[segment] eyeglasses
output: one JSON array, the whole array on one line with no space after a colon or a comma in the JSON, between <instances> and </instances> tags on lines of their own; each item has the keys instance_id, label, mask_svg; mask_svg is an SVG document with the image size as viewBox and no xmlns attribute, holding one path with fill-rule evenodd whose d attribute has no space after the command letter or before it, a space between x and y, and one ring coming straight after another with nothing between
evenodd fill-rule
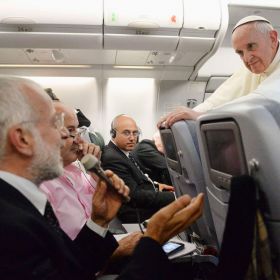
<instances>
[{"instance_id":1,"label":"eyeglasses","mask_svg":"<svg viewBox=\"0 0 280 280\"><path fill-rule=\"evenodd\" d=\"M140 133L139 131L133 131L125 130L121 132L120 133L126 137L129 137L131 134L133 137L137 137L141 134Z\"/></svg>"},{"instance_id":2,"label":"eyeglasses","mask_svg":"<svg viewBox=\"0 0 280 280\"><path fill-rule=\"evenodd\" d=\"M71 138L76 139L77 137L81 137L86 131L88 129L84 128L79 128L75 129L69 128L68 131L69 133L69 137L73 137Z\"/></svg>"}]
</instances>

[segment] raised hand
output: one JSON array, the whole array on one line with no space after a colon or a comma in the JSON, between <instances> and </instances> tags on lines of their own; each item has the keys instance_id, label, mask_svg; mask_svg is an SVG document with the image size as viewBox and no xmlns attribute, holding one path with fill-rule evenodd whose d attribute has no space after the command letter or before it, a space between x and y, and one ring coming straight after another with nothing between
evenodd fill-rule
<instances>
[{"instance_id":1,"label":"raised hand","mask_svg":"<svg viewBox=\"0 0 280 280\"><path fill-rule=\"evenodd\" d=\"M79 150L78 157L79 161L83 156L87 154L91 154L100 159L101 155L101 151L100 147L92 143L89 143L85 141L81 140L78 145L79 145Z\"/></svg>"},{"instance_id":2,"label":"raised hand","mask_svg":"<svg viewBox=\"0 0 280 280\"><path fill-rule=\"evenodd\" d=\"M182 106L181 106L177 108L176 109L165 116L161 117L157 125L159 129L160 128L163 127L168 128L172 126L175 122L182 120L196 120L202 113L194 111L195 110Z\"/></svg>"},{"instance_id":3,"label":"raised hand","mask_svg":"<svg viewBox=\"0 0 280 280\"><path fill-rule=\"evenodd\" d=\"M175 201L160 210L151 217L148 223L146 231L144 235L149 237L157 241L161 244L163 244L168 240L184 230L184 229L192 224L196 220L201 216L203 207L204 194L199 194L198 196L192 199L187 195L181 196Z\"/></svg>"}]
</instances>

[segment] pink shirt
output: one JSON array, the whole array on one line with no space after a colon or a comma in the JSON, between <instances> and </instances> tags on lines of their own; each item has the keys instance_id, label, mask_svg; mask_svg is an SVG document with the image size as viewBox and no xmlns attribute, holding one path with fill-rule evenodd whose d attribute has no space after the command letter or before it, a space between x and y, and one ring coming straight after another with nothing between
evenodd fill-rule
<instances>
[{"instance_id":1,"label":"pink shirt","mask_svg":"<svg viewBox=\"0 0 280 280\"><path fill-rule=\"evenodd\" d=\"M41 190L45 192L59 222L60 226L69 237L73 240L77 235L88 219L90 218L92 206L92 198L96 184L93 178L80 169L73 163L64 168L64 171L63 175L53 180L47 181L40 185Z\"/></svg>"}]
</instances>

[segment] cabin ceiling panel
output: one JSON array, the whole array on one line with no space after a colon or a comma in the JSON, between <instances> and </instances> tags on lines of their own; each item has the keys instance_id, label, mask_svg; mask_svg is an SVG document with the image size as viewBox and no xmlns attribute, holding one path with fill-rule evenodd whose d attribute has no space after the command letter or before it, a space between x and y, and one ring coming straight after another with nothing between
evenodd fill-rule
<instances>
[{"instance_id":1,"label":"cabin ceiling panel","mask_svg":"<svg viewBox=\"0 0 280 280\"><path fill-rule=\"evenodd\" d=\"M1 49L0 50L0 63L3 64L28 64L31 62L25 54L23 49L17 49L3 48Z\"/></svg>"},{"instance_id":2,"label":"cabin ceiling panel","mask_svg":"<svg viewBox=\"0 0 280 280\"><path fill-rule=\"evenodd\" d=\"M145 65L148 57L150 53L150 51L132 51L118 50L116 53L116 57L115 64L118 65Z\"/></svg>"}]
</instances>

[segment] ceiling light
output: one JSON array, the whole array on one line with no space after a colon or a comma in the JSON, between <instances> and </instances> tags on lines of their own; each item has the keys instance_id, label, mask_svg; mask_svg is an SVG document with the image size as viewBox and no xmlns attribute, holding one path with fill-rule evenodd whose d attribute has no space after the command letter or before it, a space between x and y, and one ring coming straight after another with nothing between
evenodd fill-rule
<instances>
[{"instance_id":1,"label":"ceiling light","mask_svg":"<svg viewBox=\"0 0 280 280\"><path fill-rule=\"evenodd\" d=\"M64 54L59 50L53 49L51 53L53 59L56 63L60 63L64 62Z\"/></svg>"},{"instance_id":2,"label":"ceiling light","mask_svg":"<svg viewBox=\"0 0 280 280\"><path fill-rule=\"evenodd\" d=\"M113 66L113 68L120 69L154 69L154 67L152 66L131 66L127 65L127 66L125 65L120 66L122 65L120 65L116 65L118 66Z\"/></svg>"},{"instance_id":3,"label":"ceiling light","mask_svg":"<svg viewBox=\"0 0 280 280\"><path fill-rule=\"evenodd\" d=\"M169 59L169 63L171 64L174 60L175 59L175 55L172 55Z\"/></svg>"},{"instance_id":4,"label":"ceiling light","mask_svg":"<svg viewBox=\"0 0 280 280\"><path fill-rule=\"evenodd\" d=\"M53 65L47 64L49 65L31 64L19 64L21 65L13 64L0 64L0 68L90 68L93 66L91 65L57 65Z\"/></svg>"}]
</instances>

